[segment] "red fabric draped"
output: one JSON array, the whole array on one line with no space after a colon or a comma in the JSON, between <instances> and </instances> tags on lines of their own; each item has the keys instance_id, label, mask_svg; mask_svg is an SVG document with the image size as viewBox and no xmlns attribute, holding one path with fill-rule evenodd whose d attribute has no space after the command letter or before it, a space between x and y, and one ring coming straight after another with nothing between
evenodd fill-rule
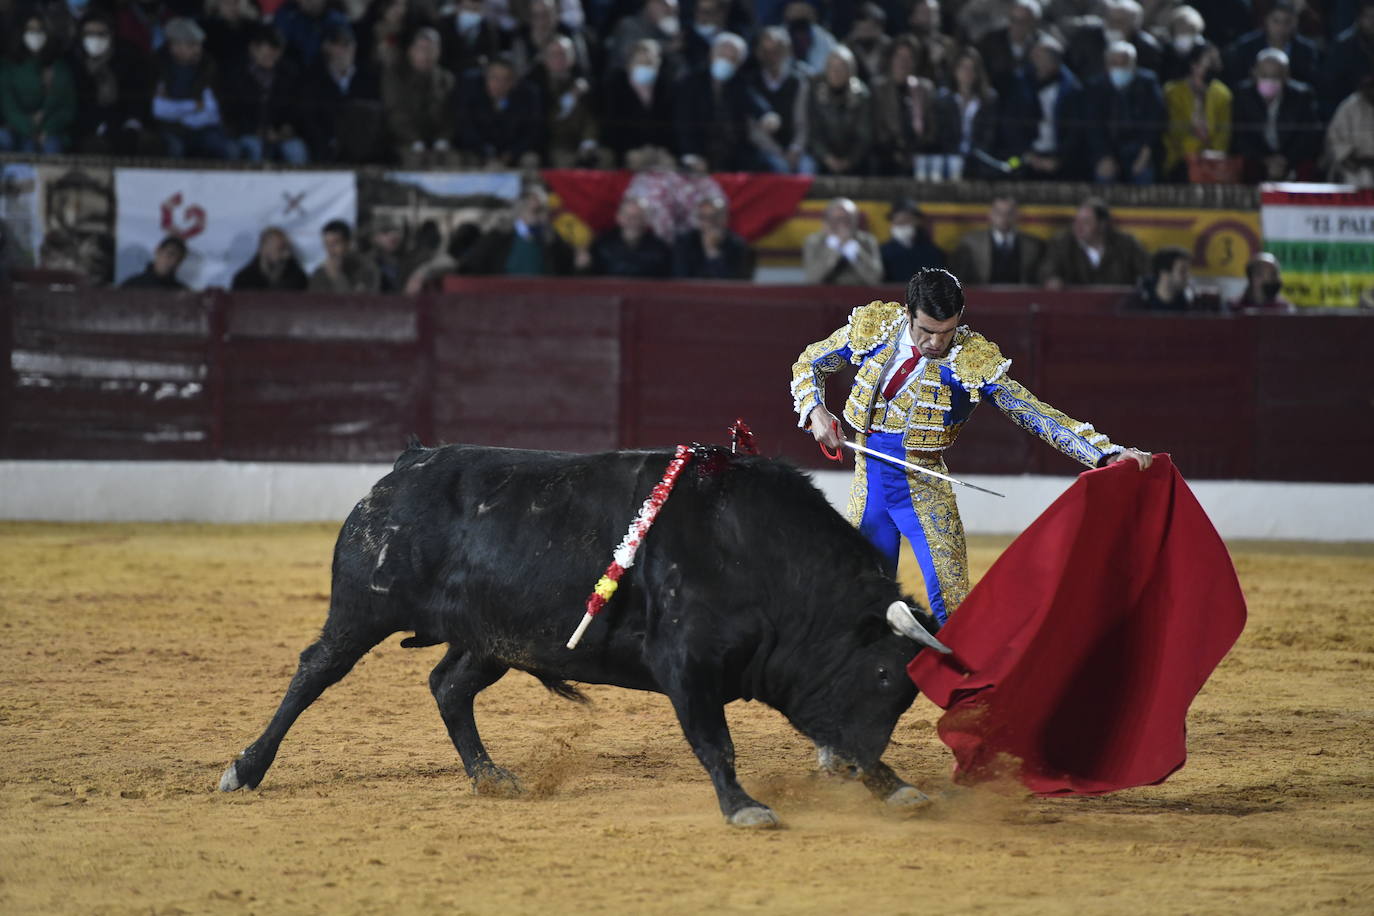
<instances>
[{"instance_id":1,"label":"red fabric draped","mask_svg":"<svg viewBox=\"0 0 1374 916\"><path fill-rule=\"evenodd\" d=\"M811 187L812 177L801 176L742 173L718 173L710 175L728 198L731 214L730 227L747 241L753 242L791 217ZM629 171L565 170L544 170L541 174L551 190L558 194L563 207L575 214L597 233L614 226L618 204L632 177Z\"/></svg>"},{"instance_id":2,"label":"red fabric draped","mask_svg":"<svg viewBox=\"0 0 1374 916\"><path fill-rule=\"evenodd\" d=\"M955 780L965 783L1010 776L1041 795L1097 794L1163 781L1186 761L1185 720L1190 702L1244 629L1246 606L1229 553L1168 455L1160 455L1145 473L1130 461L1085 473L1004 552L939 634L955 656L922 651L908 668L912 678L933 702L947 710L937 726L942 739L955 753Z\"/></svg>"}]
</instances>

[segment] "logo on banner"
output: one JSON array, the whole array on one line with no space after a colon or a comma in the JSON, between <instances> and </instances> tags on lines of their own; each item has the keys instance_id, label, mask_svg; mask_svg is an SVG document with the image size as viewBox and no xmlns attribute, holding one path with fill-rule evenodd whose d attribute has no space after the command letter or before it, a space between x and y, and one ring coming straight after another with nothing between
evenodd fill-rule
<instances>
[{"instance_id":1,"label":"logo on banner","mask_svg":"<svg viewBox=\"0 0 1374 916\"><path fill-rule=\"evenodd\" d=\"M283 217L290 217L293 212L297 213L303 218L308 215L302 204L308 192L304 191L296 194L287 191L283 191L282 196L284 203Z\"/></svg>"},{"instance_id":2,"label":"logo on banner","mask_svg":"<svg viewBox=\"0 0 1374 916\"><path fill-rule=\"evenodd\" d=\"M188 240L205 231L207 223L207 212L199 205L191 205L182 210L183 195L178 191L165 200L160 207L161 213L160 224L164 233L177 236L183 240Z\"/></svg>"}]
</instances>

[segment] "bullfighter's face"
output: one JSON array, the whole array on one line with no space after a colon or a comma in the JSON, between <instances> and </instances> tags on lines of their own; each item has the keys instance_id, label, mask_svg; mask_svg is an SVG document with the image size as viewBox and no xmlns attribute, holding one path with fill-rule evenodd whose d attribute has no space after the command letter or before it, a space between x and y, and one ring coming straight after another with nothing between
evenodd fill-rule
<instances>
[{"instance_id":1,"label":"bullfighter's face","mask_svg":"<svg viewBox=\"0 0 1374 916\"><path fill-rule=\"evenodd\" d=\"M918 309L911 314L911 336L915 345L927 359L942 359L950 350L957 329L962 317L962 312L948 319L938 320Z\"/></svg>"}]
</instances>

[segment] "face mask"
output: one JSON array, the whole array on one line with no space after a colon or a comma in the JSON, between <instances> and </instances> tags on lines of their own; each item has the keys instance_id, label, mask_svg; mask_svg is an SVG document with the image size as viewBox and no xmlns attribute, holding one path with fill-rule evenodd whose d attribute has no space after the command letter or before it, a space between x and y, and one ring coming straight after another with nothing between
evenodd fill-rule
<instances>
[{"instance_id":1,"label":"face mask","mask_svg":"<svg viewBox=\"0 0 1374 916\"><path fill-rule=\"evenodd\" d=\"M1172 42L1175 52L1180 56L1184 56L1190 51L1195 42L1195 36L1188 34L1186 35L1175 35Z\"/></svg>"},{"instance_id":2,"label":"face mask","mask_svg":"<svg viewBox=\"0 0 1374 916\"><path fill-rule=\"evenodd\" d=\"M680 24L676 16L671 14L659 20L657 27L665 36L674 37L679 33L680 28Z\"/></svg>"},{"instance_id":3,"label":"face mask","mask_svg":"<svg viewBox=\"0 0 1374 916\"><path fill-rule=\"evenodd\" d=\"M1125 89L1131 82L1134 76L1134 69L1114 67L1109 69L1109 77L1114 86L1118 89Z\"/></svg>"},{"instance_id":4,"label":"face mask","mask_svg":"<svg viewBox=\"0 0 1374 916\"><path fill-rule=\"evenodd\" d=\"M650 65L638 64L632 66L630 72L630 79L633 84L640 87L645 87L652 86L655 82L657 77L658 69Z\"/></svg>"},{"instance_id":5,"label":"face mask","mask_svg":"<svg viewBox=\"0 0 1374 916\"><path fill-rule=\"evenodd\" d=\"M1265 300L1271 300L1277 297L1281 290L1282 282L1269 282L1261 285L1261 292Z\"/></svg>"},{"instance_id":6,"label":"face mask","mask_svg":"<svg viewBox=\"0 0 1374 916\"><path fill-rule=\"evenodd\" d=\"M1279 93L1283 85L1280 80L1269 78L1264 78L1256 80L1256 88L1260 96L1267 101L1272 101Z\"/></svg>"},{"instance_id":7,"label":"face mask","mask_svg":"<svg viewBox=\"0 0 1374 916\"><path fill-rule=\"evenodd\" d=\"M712 60L710 69L713 79L722 82L728 81L734 74L736 70L736 65L730 60L723 58L716 58Z\"/></svg>"},{"instance_id":8,"label":"face mask","mask_svg":"<svg viewBox=\"0 0 1374 916\"><path fill-rule=\"evenodd\" d=\"M694 27L697 34L702 38L709 41L719 32L719 27L713 24L699 24Z\"/></svg>"},{"instance_id":9,"label":"face mask","mask_svg":"<svg viewBox=\"0 0 1374 916\"><path fill-rule=\"evenodd\" d=\"M25 45L29 51L35 54L39 53L46 45L47 37L45 33L41 31L25 31L23 39Z\"/></svg>"},{"instance_id":10,"label":"face mask","mask_svg":"<svg viewBox=\"0 0 1374 916\"><path fill-rule=\"evenodd\" d=\"M1119 30L1110 28L1105 28L1104 33L1105 42L1109 45L1115 42L1125 40L1125 34Z\"/></svg>"},{"instance_id":11,"label":"face mask","mask_svg":"<svg viewBox=\"0 0 1374 916\"><path fill-rule=\"evenodd\" d=\"M82 41L83 48L88 56L93 57L99 57L105 54L109 50L110 44L110 39L105 36L85 36Z\"/></svg>"},{"instance_id":12,"label":"face mask","mask_svg":"<svg viewBox=\"0 0 1374 916\"><path fill-rule=\"evenodd\" d=\"M458 26L461 31L473 31L480 27L483 20L483 15L479 12L464 10L460 10L457 17Z\"/></svg>"},{"instance_id":13,"label":"face mask","mask_svg":"<svg viewBox=\"0 0 1374 916\"><path fill-rule=\"evenodd\" d=\"M891 227L891 238L906 246L910 246L914 239L915 231L915 227L910 225L895 225Z\"/></svg>"}]
</instances>

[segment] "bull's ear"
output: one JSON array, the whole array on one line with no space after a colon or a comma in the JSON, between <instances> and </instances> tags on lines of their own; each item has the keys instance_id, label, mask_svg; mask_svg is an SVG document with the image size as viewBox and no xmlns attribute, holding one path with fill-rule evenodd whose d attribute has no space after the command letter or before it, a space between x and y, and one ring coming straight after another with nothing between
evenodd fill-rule
<instances>
[{"instance_id":1,"label":"bull's ear","mask_svg":"<svg viewBox=\"0 0 1374 916\"><path fill-rule=\"evenodd\" d=\"M949 654L951 650L932 635L918 622L910 608L901 600L892 603L887 609L886 618L893 631L898 635L912 639L924 646L932 648L944 654Z\"/></svg>"}]
</instances>

